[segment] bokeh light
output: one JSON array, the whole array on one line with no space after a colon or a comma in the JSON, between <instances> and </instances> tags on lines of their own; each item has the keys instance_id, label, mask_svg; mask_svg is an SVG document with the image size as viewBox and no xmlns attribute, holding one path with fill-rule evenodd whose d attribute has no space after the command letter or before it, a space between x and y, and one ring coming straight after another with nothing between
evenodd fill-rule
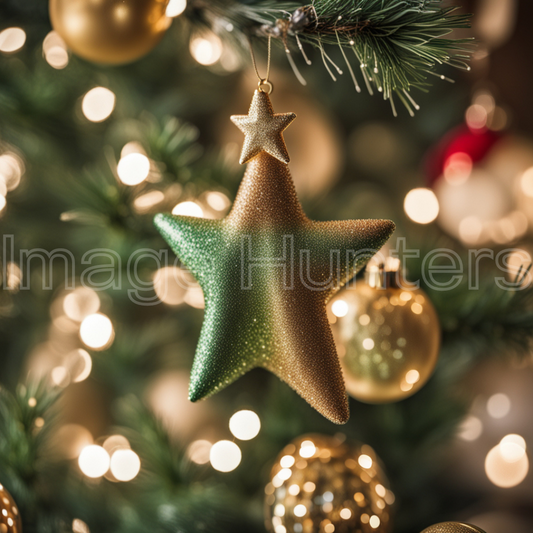
<instances>
[{"instance_id":1,"label":"bokeh light","mask_svg":"<svg viewBox=\"0 0 533 533\"><path fill-rule=\"evenodd\" d=\"M110 436L106 438L102 446L107 452L111 457L115 451L125 449L130 449L130 444L127 438L120 434L116 434Z\"/></svg>"},{"instance_id":2,"label":"bokeh light","mask_svg":"<svg viewBox=\"0 0 533 533\"><path fill-rule=\"evenodd\" d=\"M199 63L206 66L212 65L218 61L222 54L222 44L220 40L216 35L211 33L193 38L190 43L190 52L194 59Z\"/></svg>"},{"instance_id":3,"label":"bokeh light","mask_svg":"<svg viewBox=\"0 0 533 533\"><path fill-rule=\"evenodd\" d=\"M195 217L199 217L199 218L203 217L203 210L200 205L193 201L186 201L178 204L172 209L172 214L177 215Z\"/></svg>"},{"instance_id":4,"label":"bokeh light","mask_svg":"<svg viewBox=\"0 0 533 533\"><path fill-rule=\"evenodd\" d=\"M188 277L190 276L185 270L175 266L169 266L158 269L155 273L153 279L154 289L159 299L164 303L171 306L175 306L184 302L187 291L191 283Z\"/></svg>"},{"instance_id":5,"label":"bokeh light","mask_svg":"<svg viewBox=\"0 0 533 533\"><path fill-rule=\"evenodd\" d=\"M503 458L508 462L515 462L520 460L525 455L526 451L526 443L525 439L521 436L516 434L511 434L504 437L500 442L500 451Z\"/></svg>"},{"instance_id":6,"label":"bokeh light","mask_svg":"<svg viewBox=\"0 0 533 533\"><path fill-rule=\"evenodd\" d=\"M80 336L85 345L94 349L103 349L107 347L112 343L114 335L113 325L108 317L100 313L96 313L86 317L81 324L80 329Z\"/></svg>"},{"instance_id":7,"label":"bokeh light","mask_svg":"<svg viewBox=\"0 0 533 533\"><path fill-rule=\"evenodd\" d=\"M24 165L20 157L10 151L0 155L0 181L3 181L8 192L17 188L20 182L24 169Z\"/></svg>"},{"instance_id":8,"label":"bokeh light","mask_svg":"<svg viewBox=\"0 0 533 533\"><path fill-rule=\"evenodd\" d=\"M81 519L75 518L72 523L72 532L75 533L90 533L90 530L87 524L83 521Z\"/></svg>"},{"instance_id":9,"label":"bokeh light","mask_svg":"<svg viewBox=\"0 0 533 533\"><path fill-rule=\"evenodd\" d=\"M521 189L524 194L529 197L533 198L533 166L524 172L521 177L520 182Z\"/></svg>"},{"instance_id":10,"label":"bokeh light","mask_svg":"<svg viewBox=\"0 0 533 533\"><path fill-rule=\"evenodd\" d=\"M349 310L349 307L347 302L341 299L337 300L332 304L331 309L332 313L337 317L342 317L346 316Z\"/></svg>"},{"instance_id":11,"label":"bokeh light","mask_svg":"<svg viewBox=\"0 0 533 533\"><path fill-rule=\"evenodd\" d=\"M26 38L26 34L23 29L16 27L10 27L12 28L7 28L0 33L0 51L9 53L14 52L20 49L25 44Z\"/></svg>"},{"instance_id":12,"label":"bokeh light","mask_svg":"<svg viewBox=\"0 0 533 533\"><path fill-rule=\"evenodd\" d=\"M77 322L81 322L88 315L97 313L100 307L100 300L97 294L94 290L84 287L78 287L73 291L66 295L63 301L63 309L68 318Z\"/></svg>"},{"instance_id":13,"label":"bokeh light","mask_svg":"<svg viewBox=\"0 0 533 533\"><path fill-rule=\"evenodd\" d=\"M258 435L261 427L260 417L254 412L250 410L242 410L235 413L231 418L229 422L229 427L232 434L237 438L244 441L253 439Z\"/></svg>"},{"instance_id":14,"label":"bokeh light","mask_svg":"<svg viewBox=\"0 0 533 533\"><path fill-rule=\"evenodd\" d=\"M511 409L511 402L509 398L506 394L498 393L493 395L488 399L487 404L487 411L489 415L493 418L498 419L503 418L508 415Z\"/></svg>"},{"instance_id":15,"label":"bokeh light","mask_svg":"<svg viewBox=\"0 0 533 533\"><path fill-rule=\"evenodd\" d=\"M127 482L132 480L140 473L141 463L139 456L135 452L130 449L119 449L113 453L110 463L111 472L116 479L120 481Z\"/></svg>"},{"instance_id":16,"label":"bokeh light","mask_svg":"<svg viewBox=\"0 0 533 533\"><path fill-rule=\"evenodd\" d=\"M216 211L220 212L224 211L229 207L231 202L227 196L223 193L216 191L211 191L206 194L206 201L209 206Z\"/></svg>"},{"instance_id":17,"label":"bokeh light","mask_svg":"<svg viewBox=\"0 0 533 533\"><path fill-rule=\"evenodd\" d=\"M427 224L433 222L437 217L439 213L439 203L436 196L432 190L424 188L418 188L410 191L406 196L404 202L404 209L408 217L413 221L420 224Z\"/></svg>"},{"instance_id":18,"label":"bokeh light","mask_svg":"<svg viewBox=\"0 0 533 533\"><path fill-rule=\"evenodd\" d=\"M56 31L50 31L43 41L43 54L49 65L56 69L63 69L68 65L69 59L66 43Z\"/></svg>"},{"instance_id":19,"label":"bokeh light","mask_svg":"<svg viewBox=\"0 0 533 533\"><path fill-rule=\"evenodd\" d=\"M165 197L163 192L156 190L154 190L143 194L135 198L133 204L136 210L140 213L144 213L148 211L163 201L164 201Z\"/></svg>"},{"instance_id":20,"label":"bokeh light","mask_svg":"<svg viewBox=\"0 0 533 533\"><path fill-rule=\"evenodd\" d=\"M148 176L150 172L150 160L145 155L138 153L131 153L121 158L117 167L117 173L121 181L125 184L131 186L137 185L143 182Z\"/></svg>"},{"instance_id":21,"label":"bokeh light","mask_svg":"<svg viewBox=\"0 0 533 533\"><path fill-rule=\"evenodd\" d=\"M529 470L529 461L526 453L521 454L518 460L515 460L515 455L510 462L502 452L502 447L499 443L487 454L485 462L485 472L490 481L495 485L502 488L510 488L519 485L525 478Z\"/></svg>"},{"instance_id":22,"label":"bokeh light","mask_svg":"<svg viewBox=\"0 0 533 533\"><path fill-rule=\"evenodd\" d=\"M53 438L54 448L62 457L69 459L75 459L79 457L84 448L94 443L93 442L93 438L90 432L84 427L78 424L65 424L58 429Z\"/></svg>"},{"instance_id":23,"label":"bokeh light","mask_svg":"<svg viewBox=\"0 0 533 533\"><path fill-rule=\"evenodd\" d=\"M116 100L115 94L110 90L104 87L95 87L87 92L84 96L82 102L82 112L87 119L92 122L101 122L105 120L110 116L114 109Z\"/></svg>"},{"instance_id":24,"label":"bokeh light","mask_svg":"<svg viewBox=\"0 0 533 533\"><path fill-rule=\"evenodd\" d=\"M210 460L210 451L212 447L212 443L207 440L201 439L195 441L191 443L187 450L187 454L190 460L196 464L200 465L207 464Z\"/></svg>"},{"instance_id":25,"label":"bokeh light","mask_svg":"<svg viewBox=\"0 0 533 533\"><path fill-rule=\"evenodd\" d=\"M187 4L187 0L169 0L166 9L166 16L171 18L176 17L183 13L185 11Z\"/></svg>"},{"instance_id":26,"label":"bokeh light","mask_svg":"<svg viewBox=\"0 0 533 533\"><path fill-rule=\"evenodd\" d=\"M242 455L240 448L233 442L225 440L222 440L215 443L210 450L210 461L213 468L218 471L223 472L230 472L237 468L241 461Z\"/></svg>"},{"instance_id":27,"label":"bokeh light","mask_svg":"<svg viewBox=\"0 0 533 533\"><path fill-rule=\"evenodd\" d=\"M461 183L467 180L471 173L473 168L473 163L472 159L467 153L458 152L451 155L445 162L443 174L445 179L451 184L456 184Z\"/></svg>"},{"instance_id":28,"label":"bokeh light","mask_svg":"<svg viewBox=\"0 0 533 533\"><path fill-rule=\"evenodd\" d=\"M468 416L461 425L459 429L459 436L462 440L469 441L475 441L480 437L483 430L483 425L480 419L474 416Z\"/></svg>"},{"instance_id":29,"label":"bokeh light","mask_svg":"<svg viewBox=\"0 0 533 533\"><path fill-rule=\"evenodd\" d=\"M103 447L96 445L89 445L83 449L78 458L78 463L81 470L87 477L94 478L102 477L108 470L110 465L110 459L109 455Z\"/></svg>"}]
</instances>

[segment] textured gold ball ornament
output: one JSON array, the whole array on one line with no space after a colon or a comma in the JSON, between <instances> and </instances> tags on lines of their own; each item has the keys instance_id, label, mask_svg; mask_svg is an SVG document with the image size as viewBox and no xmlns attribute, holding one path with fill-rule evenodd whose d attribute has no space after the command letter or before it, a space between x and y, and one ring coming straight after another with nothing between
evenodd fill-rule
<instances>
[{"instance_id":1,"label":"textured gold ball ornament","mask_svg":"<svg viewBox=\"0 0 533 533\"><path fill-rule=\"evenodd\" d=\"M463 523L455 522L446 522L431 526L425 529L422 533L485 533L484 531L476 526L471 525Z\"/></svg>"},{"instance_id":2,"label":"textured gold ball ornament","mask_svg":"<svg viewBox=\"0 0 533 533\"><path fill-rule=\"evenodd\" d=\"M436 311L426 294L421 290L405 290L399 286L395 272L387 272L381 267L374 266L367 271L365 281L359 280L335 297L330 308L330 316L345 380L347 392L356 399L370 403L383 403L397 401L412 395L424 385L430 377L437 362L440 343L440 327Z\"/></svg>"},{"instance_id":3,"label":"textured gold ball ornament","mask_svg":"<svg viewBox=\"0 0 533 533\"><path fill-rule=\"evenodd\" d=\"M262 367L274 373L288 384L318 411L334 423L345 423L349 417L347 397L333 337L327 317L326 303L369 259L368 255L358 254L358 250L379 250L394 231L394 223L386 220L359 220L316 222L307 218L298 200L288 167L289 157L282 133L295 118L293 113L275 114L267 94L256 90L248 115L233 116L232 121L246 134L240 161L248 165L231 211L222 221L167 214L157 214L153 223L201 285L205 301L205 316L191 374L189 399L196 401L216 393L253 368ZM339 258L336 266L331 258Z\"/></svg>"},{"instance_id":4,"label":"textured gold ball ornament","mask_svg":"<svg viewBox=\"0 0 533 533\"><path fill-rule=\"evenodd\" d=\"M365 445L359 447L348 444L340 438L318 435L306 435L295 440L283 449L272 468L271 479L265 489L265 516L267 529L274 533L387 533L391 529L390 507L395 497L387 487L387 481L373 449Z\"/></svg>"},{"instance_id":5,"label":"textured gold ball ornament","mask_svg":"<svg viewBox=\"0 0 533 533\"><path fill-rule=\"evenodd\" d=\"M0 533L22 533L22 528L21 521L17 505L7 490L0 483Z\"/></svg>"},{"instance_id":6,"label":"textured gold ball ornament","mask_svg":"<svg viewBox=\"0 0 533 533\"><path fill-rule=\"evenodd\" d=\"M165 15L168 0L50 0L49 8L52 25L55 31L63 38L70 49L82 58L98 63L111 64L127 63L139 59L153 49L161 39L172 20Z\"/></svg>"}]
</instances>

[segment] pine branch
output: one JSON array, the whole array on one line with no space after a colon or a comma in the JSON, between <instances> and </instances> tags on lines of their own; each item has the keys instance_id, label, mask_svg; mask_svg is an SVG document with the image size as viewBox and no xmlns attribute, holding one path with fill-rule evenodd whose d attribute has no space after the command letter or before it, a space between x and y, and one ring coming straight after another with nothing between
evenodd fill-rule
<instances>
[{"instance_id":1,"label":"pine branch","mask_svg":"<svg viewBox=\"0 0 533 533\"><path fill-rule=\"evenodd\" d=\"M319 50L322 63L333 79L342 74L344 67L338 66L325 50L326 45L338 48L356 89L360 93L360 84L365 84L369 94L382 93L385 100L389 100L395 116L396 112L394 97L398 98L412 116L418 107L411 95L412 88L427 91L430 86L429 78L433 76L450 81L437 69L445 65L470 71L467 62L472 51L472 40L447 37L455 30L469 27L470 16L456 14L457 7L443 8L441 0L319 0L305 6L292 2L273 2L269 0L242 2L222 0L207 3L197 0L192 2L187 12L192 20L208 26L219 35L235 38L244 45L251 36L265 39L268 35L281 41L290 64L299 80L306 84L293 59L291 49L299 49L307 65L311 64L305 52L304 44L308 44Z\"/></svg>"}]
</instances>

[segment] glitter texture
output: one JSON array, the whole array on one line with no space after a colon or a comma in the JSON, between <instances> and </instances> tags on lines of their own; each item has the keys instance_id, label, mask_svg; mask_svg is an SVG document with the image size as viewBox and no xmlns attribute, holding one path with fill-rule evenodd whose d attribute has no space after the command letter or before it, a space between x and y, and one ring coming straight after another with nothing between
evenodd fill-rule
<instances>
[{"instance_id":1,"label":"glitter texture","mask_svg":"<svg viewBox=\"0 0 533 533\"><path fill-rule=\"evenodd\" d=\"M429 380L437 363L440 344L440 326L436 312L431 302L422 290L404 290L396 287L382 288L371 287L362 280L357 280L355 284L336 295L333 302L340 300L347 304L348 310L345 316L336 318L332 328L348 393L358 400L370 403L384 403L398 401L414 394Z\"/></svg>"},{"instance_id":2,"label":"glitter texture","mask_svg":"<svg viewBox=\"0 0 533 533\"><path fill-rule=\"evenodd\" d=\"M455 522L446 522L431 526L423 531L422 533L486 533L476 526Z\"/></svg>"},{"instance_id":3,"label":"glitter texture","mask_svg":"<svg viewBox=\"0 0 533 533\"><path fill-rule=\"evenodd\" d=\"M282 531L310 533L387 533L391 531L391 504L395 497L388 488L388 483L375 452L367 445L360 446L347 443L339 438L315 434L299 437L284 448L273 465L270 481L265 488L265 517L267 530L275 533L283 527ZM285 462L292 457L291 467L284 468L281 463ZM367 462L359 460L364 457Z\"/></svg>"},{"instance_id":4,"label":"glitter texture","mask_svg":"<svg viewBox=\"0 0 533 533\"><path fill-rule=\"evenodd\" d=\"M205 318L192 369L189 396L192 402L216 393L254 367L267 368L288 384L325 417L336 423L345 423L349 416L347 399L342 374L326 312L326 302L368 261L368 253L354 258L356 251L363 249L378 250L394 232L394 223L382 220L361 220L334 222L313 222L306 217L299 203L287 165L268 153L267 148L260 144L263 149L249 163L231 211L222 221L164 214L155 215L155 224L173 250L196 278L203 290L205 302ZM258 115L263 116L272 110L267 94L255 92L254 101L265 107ZM332 269L332 257L341 257ZM273 131L270 138L280 134Z\"/></svg>"},{"instance_id":5,"label":"glitter texture","mask_svg":"<svg viewBox=\"0 0 533 533\"><path fill-rule=\"evenodd\" d=\"M285 164L289 163L290 159L283 137L282 133L292 122L296 117L295 113L274 114L268 95L260 91L255 91L248 115L235 115L230 118L234 123L245 135L245 139L240 159L241 164L247 163L255 156L264 151Z\"/></svg>"}]
</instances>

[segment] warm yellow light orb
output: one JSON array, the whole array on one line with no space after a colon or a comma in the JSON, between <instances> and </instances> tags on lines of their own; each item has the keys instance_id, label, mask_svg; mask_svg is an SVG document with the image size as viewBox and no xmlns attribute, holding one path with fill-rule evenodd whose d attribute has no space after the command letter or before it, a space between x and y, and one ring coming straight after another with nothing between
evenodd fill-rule
<instances>
[{"instance_id":1,"label":"warm yellow light orb","mask_svg":"<svg viewBox=\"0 0 533 533\"><path fill-rule=\"evenodd\" d=\"M187 0L169 0L166 9L166 16L173 18L178 16L184 12L186 8L187 4Z\"/></svg>"},{"instance_id":2,"label":"warm yellow light orb","mask_svg":"<svg viewBox=\"0 0 533 533\"><path fill-rule=\"evenodd\" d=\"M429 189L423 188L418 188L410 191L406 196L404 202L404 209L408 217L413 221L420 224L427 224L433 222L437 217L439 213L439 202L434 192Z\"/></svg>"},{"instance_id":3,"label":"warm yellow light orb","mask_svg":"<svg viewBox=\"0 0 533 533\"><path fill-rule=\"evenodd\" d=\"M87 477L96 478L103 476L108 471L110 464L110 459L108 454L103 447L96 445L89 445L83 449L78 458L78 463L81 470Z\"/></svg>"},{"instance_id":4,"label":"warm yellow light orb","mask_svg":"<svg viewBox=\"0 0 533 533\"><path fill-rule=\"evenodd\" d=\"M20 49L25 44L26 38L26 33L21 28L15 27L10 27L12 28L7 28L0 32L0 51L8 53L14 52Z\"/></svg>"},{"instance_id":5,"label":"warm yellow light orb","mask_svg":"<svg viewBox=\"0 0 533 533\"><path fill-rule=\"evenodd\" d=\"M95 87L87 92L83 98L82 103L82 112L87 119L92 122L101 122L105 120L110 116L114 109L116 100L115 94L110 90L104 87Z\"/></svg>"},{"instance_id":6,"label":"warm yellow light orb","mask_svg":"<svg viewBox=\"0 0 533 533\"><path fill-rule=\"evenodd\" d=\"M97 312L86 317L81 324L80 329L80 336L85 345L94 349L103 349L109 346L112 342L114 334L113 325L108 317Z\"/></svg>"},{"instance_id":7,"label":"warm yellow light orb","mask_svg":"<svg viewBox=\"0 0 533 533\"><path fill-rule=\"evenodd\" d=\"M256 437L260 431L261 425L259 417L255 412L248 410L241 410L233 415L230 420L229 425L231 433L237 438L241 440L250 440Z\"/></svg>"},{"instance_id":8,"label":"warm yellow light orb","mask_svg":"<svg viewBox=\"0 0 533 533\"><path fill-rule=\"evenodd\" d=\"M230 472L237 468L241 461L242 455L240 448L233 442L225 440L221 440L213 445L210 450L210 461L213 468L221 472Z\"/></svg>"},{"instance_id":9,"label":"warm yellow light orb","mask_svg":"<svg viewBox=\"0 0 533 533\"><path fill-rule=\"evenodd\" d=\"M148 176L150 172L150 160L145 155L138 153L131 153L121 158L118 164L117 171L119 178L124 184L131 186L137 185L143 182Z\"/></svg>"},{"instance_id":10,"label":"warm yellow light orb","mask_svg":"<svg viewBox=\"0 0 533 533\"><path fill-rule=\"evenodd\" d=\"M113 453L110 463L111 472L117 480L125 482L133 480L137 476L140 471L141 463L139 456L135 452L130 449L119 449Z\"/></svg>"}]
</instances>

